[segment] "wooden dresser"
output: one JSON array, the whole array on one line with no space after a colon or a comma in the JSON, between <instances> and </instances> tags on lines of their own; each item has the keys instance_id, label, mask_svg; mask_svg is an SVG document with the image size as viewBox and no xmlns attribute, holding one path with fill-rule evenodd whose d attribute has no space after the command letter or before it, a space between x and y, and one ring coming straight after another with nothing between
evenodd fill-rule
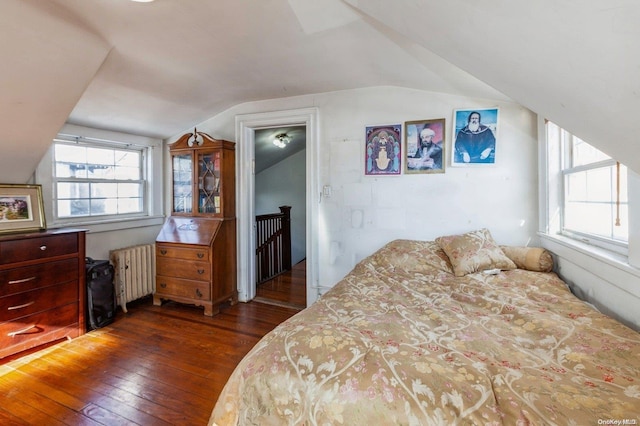
<instances>
[{"instance_id":1,"label":"wooden dresser","mask_svg":"<svg viewBox=\"0 0 640 426\"><path fill-rule=\"evenodd\" d=\"M0 235L0 358L47 343L60 339L77 337L85 332L85 231L68 229L19 234Z\"/></svg>"},{"instance_id":2,"label":"wooden dresser","mask_svg":"<svg viewBox=\"0 0 640 426\"><path fill-rule=\"evenodd\" d=\"M186 134L170 146L172 169L172 212L156 239L156 290L154 294L154 305L161 305L164 299L204 307L204 315L211 316L219 311L219 305L227 301L233 304L237 302L236 265L235 171L235 144L229 141L217 140L206 134L195 132Z\"/></svg>"}]
</instances>

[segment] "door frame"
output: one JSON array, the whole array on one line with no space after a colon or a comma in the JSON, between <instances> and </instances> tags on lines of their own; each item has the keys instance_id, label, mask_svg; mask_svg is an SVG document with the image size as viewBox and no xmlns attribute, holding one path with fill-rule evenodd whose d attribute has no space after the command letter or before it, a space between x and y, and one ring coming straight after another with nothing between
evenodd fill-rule
<instances>
[{"instance_id":1,"label":"door frame","mask_svg":"<svg viewBox=\"0 0 640 426\"><path fill-rule=\"evenodd\" d=\"M237 115L235 119L236 127L236 175L237 179L236 192L238 228L237 249L237 280L239 300L244 302L252 300L256 295L255 275L255 255L256 251L255 228L255 129L282 126L304 125L306 129L306 251L307 262L306 291L307 307L318 298L318 209L320 198L318 179L319 111L314 107L298 109Z\"/></svg>"}]
</instances>

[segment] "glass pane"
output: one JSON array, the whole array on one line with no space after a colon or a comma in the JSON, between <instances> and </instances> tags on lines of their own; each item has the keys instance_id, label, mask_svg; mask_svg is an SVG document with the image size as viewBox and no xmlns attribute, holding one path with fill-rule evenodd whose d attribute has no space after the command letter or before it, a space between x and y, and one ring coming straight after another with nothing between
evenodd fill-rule
<instances>
[{"instance_id":1,"label":"glass pane","mask_svg":"<svg viewBox=\"0 0 640 426\"><path fill-rule=\"evenodd\" d=\"M90 187L89 183L73 182L62 182L57 184L57 198L61 199L66 198L89 198L90 194Z\"/></svg>"},{"instance_id":2,"label":"glass pane","mask_svg":"<svg viewBox=\"0 0 640 426\"><path fill-rule=\"evenodd\" d=\"M115 164L114 155L114 149L96 148L87 148L87 163L98 165L108 165L110 166Z\"/></svg>"},{"instance_id":3,"label":"glass pane","mask_svg":"<svg viewBox=\"0 0 640 426\"><path fill-rule=\"evenodd\" d=\"M86 147L76 145L56 144L55 147L54 153L56 161L61 162L65 161L68 162L82 163L86 163L87 159L86 154Z\"/></svg>"},{"instance_id":4,"label":"glass pane","mask_svg":"<svg viewBox=\"0 0 640 426\"><path fill-rule=\"evenodd\" d=\"M198 210L201 213L218 213L220 209L220 157L221 155L219 151L214 152L198 154L199 179Z\"/></svg>"},{"instance_id":5,"label":"glass pane","mask_svg":"<svg viewBox=\"0 0 640 426\"><path fill-rule=\"evenodd\" d=\"M90 202L90 215L114 214L118 212L114 210L110 212L108 211L106 206L107 202L107 199L91 199Z\"/></svg>"},{"instance_id":6,"label":"glass pane","mask_svg":"<svg viewBox=\"0 0 640 426\"><path fill-rule=\"evenodd\" d=\"M134 213L142 211L142 202L141 198L120 198L118 201L118 211L120 214L129 213Z\"/></svg>"},{"instance_id":7,"label":"glass pane","mask_svg":"<svg viewBox=\"0 0 640 426\"><path fill-rule=\"evenodd\" d=\"M598 204L586 202L568 202L565 207L565 228L569 230L596 235L604 237L611 237L611 229L613 222L612 212L610 204Z\"/></svg>"},{"instance_id":8,"label":"glass pane","mask_svg":"<svg viewBox=\"0 0 640 426\"><path fill-rule=\"evenodd\" d=\"M114 152L115 160L114 164L118 166L129 167L140 169L140 153L136 152L128 151L122 151L116 150Z\"/></svg>"},{"instance_id":9,"label":"glass pane","mask_svg":"<svg viewBox=\"0 0 640 426\"><path fill-rule=\"evenodd\" d=\"M118 183L92 183L91 186L91 197L94 198L109 198L107 197L116 198L118 195Z\"/></svg>"},{"instance_id":10,"label":"glass pane","mask_svg":"<svg viewBox=\"0 0 640 426\"><path fill-rule=\"evenodd\" d=\"M64 177L87 178L87 168L85 163L79 163L58 162L56 165L56 177Z\"/></svg>"},{"instance_id":11,"label":"glass pane","mask_svg":"<svg viewBox=\"0 0 640 426\"><path fill-rule=\"evenodd\" d=\"M134 167L116 166L114 170L114 178L120 180L139 180L141 176L140 177L141 172L140 168Z\"/></svg>"},{"instance_id":12,"label":"glass pane","mask_svg":"<svg viewBox=\"0 0 640 426\"><path fill-rule=\"evenodd\" d=\"M138 183L119 183L117 193L119 198L137 198L142 196L142 190L141 192L142 185Z\"/></svg>"},{"instance_id":13,"label":"glass pane","mask_svg":"<svg viewBox=\"0 0 640 426\"><path fill-rule=\"evenodd\" d=\"M565 180L565 195L564 226L566 230L574 231L622 241L628 241L628 216L626 174L626 167L620 166L620 203L618 207L616 166L609 166L595 169L590 169L579 172L568 174Z\"/></svg>"},{"instance_id":14,"label":"glass pane","mask_svg":"<svg viewBox=\"0 0 640 426\"><path fill-rule=\"evenodd\" d=\"M112 165L96 164L87 164L87 177L91 179L114 179L115 177L114 167Z\"/></svg>"},{"instance_id":15,"label":"glass pane","mask_svg":"<svg viewBox=\"0 0 640 426\"><path fill-rule=\"evenodd\" d=\"M185 213L191 213L193 200L192 189L192 159L191 154L173 156L173 208L174 212Z\"/></svg>"},{"instance_id":16,"label":"glass pane","mask_svg":"<svg viewBox=\"0 0 640 426\"><path fill-rule=\"evenodd\" d=\"M89 200L58 200L57 206L58 208L58 216L61 217L89 216Z\"/></svg>"},{"instance_id":17,"label":"glass pane","mask_svg":"<svg viewBox=\"0 0 640 426\"><path fill-rule=\"evenodd\" d=\"M572 138L572 149L573 167L583 165L589 164L609 159L610 157L578 138L574 136Z\"/></svg>"}]
</instances>

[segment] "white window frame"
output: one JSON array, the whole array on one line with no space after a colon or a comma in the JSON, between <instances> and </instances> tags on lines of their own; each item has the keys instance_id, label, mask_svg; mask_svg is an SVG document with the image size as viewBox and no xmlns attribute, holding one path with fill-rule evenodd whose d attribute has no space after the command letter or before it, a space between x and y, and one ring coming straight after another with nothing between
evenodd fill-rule
<instances>
[{"instance_id":1,"label":"white window frame","mask_svg":"<svg viewBox=\"0 0 640 426\"><path fill-rule=\"evenodd\" d=\"M103 147L133 146L143 152L143 169L145 174L144 203L143 213L65 218L58 218L56 214L55 198L54 153L54 141L36 169L35 182L42 185L45 214L49 228L68 227L81 227L93 232L100 232L149 226L162 224L164 217L162 213L163 201L163 180L162 176L163 142L159 139L68 124L66 124L56 138L66 141L78 140L85 144Z\"/></svg>"},{"instance_id":2,"label":"white window frame","mask_svg":"<svg viewBox=\"0 0 640 426\"><path fill-rule=\"evenodd\" d=\"M564 186L562 147L558 145L552 145L548 144L546 121L539 117L538 127L539 137L539 235L545 247L563 252L563 257L567 255L575 260L577 265L593 272L605 265L609 265L613 267L640 277L640 210L640 176L630 169L627 170L627 176L629 219L629 234L626 250L620 250L606 244L594 245L594 239L572 238L562 233L562 214L560 214L563 204ZM592 261L587 263L579 262L577 257L570 253L580 253Z\"/></svg>"},{"instance_id":3,"label":"white window frame","mask_svg":"<svg viewBox=\"0 0 640 426\"><path fill-rule=\"evenodd\" d=\"M100 148L108 150L112 152L116 150L132 152L139 154L139 160L137 165L139 173L137 179L124 180L120 179L108 179L84 177L63 177L57 175L57 164L64 161L64 159L57 158L55 148L52 161L54 161L52 178L53 182L53 206L54 220L59 222L97 219L100 220L107 220L147 216L148 211L147 202L148 197L147 192L147 174L146 159L149 154L149 147L135 146L129 144L117 142L108 142L87 140L77 136L59 135L54 141L54 148L61 145L72 146L77 146L87 148ZM140 185L140 196L141 200L140 211L127 213L97 214L92 214L72 216L60 216L59 205L60 197L58 192L60 183L99 184L122 183L132 183ZM89 193L89 200L93 199Z\"/></svg>"}]
</instances>

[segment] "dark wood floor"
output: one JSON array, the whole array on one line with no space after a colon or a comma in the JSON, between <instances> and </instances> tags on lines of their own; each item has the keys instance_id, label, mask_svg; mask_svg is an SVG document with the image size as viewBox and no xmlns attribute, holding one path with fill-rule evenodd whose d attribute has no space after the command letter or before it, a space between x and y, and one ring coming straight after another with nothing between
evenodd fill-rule
<instances>
[{"instance_id":1,"label":"dark wood floor","mask_svg":"<svg viewBox=\"0 0 640 426\"><path fill-rule=\"evenodd\" d=\"M11 360L0 360L0 425L133 425L204 425L223 386L238 362L262 336L299 310L255 302L222 306L221 313L213 317L204 317L202 309L171 303L156 308L149 298L130 305L127 315L120 312L113 324L70 341L65 341L26 356Z\"/></svg>"},{"instance_id":2,"label":"dark wood floor","mask_svg":"<svg viewBox=\"0 0 640 426\"><path fill-rule=\"evenodd\" d=\"M256 289L256 300L266 303L271 303L301 309L306 306L306 259L292 266L291 270L277 276L273 279L258 285Z\"/></svg>"}]
</instances>

